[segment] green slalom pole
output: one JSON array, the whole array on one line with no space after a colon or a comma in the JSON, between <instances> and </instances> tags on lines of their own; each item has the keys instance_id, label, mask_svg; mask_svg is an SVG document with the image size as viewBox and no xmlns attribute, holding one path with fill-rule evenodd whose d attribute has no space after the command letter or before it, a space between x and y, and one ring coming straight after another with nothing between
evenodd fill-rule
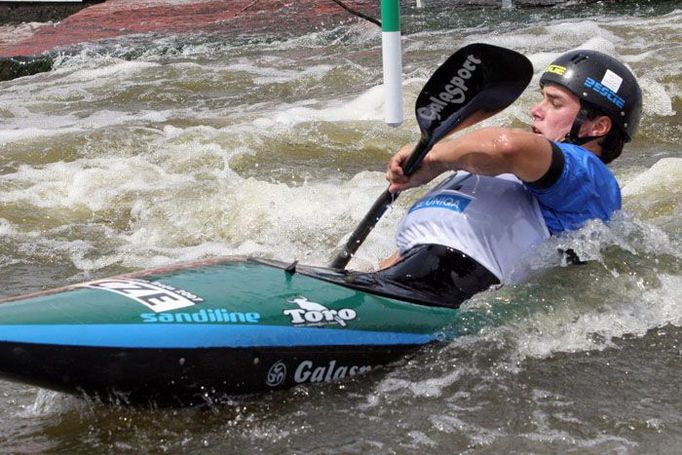
<instances>
[{"instance_id":1,"label":"green slalom pole","mask_svg":"<svg viewBox=\"0 0 682 455\"><path fill-rule=\"evenodd\" d=\"M400 26L400 5L399 0L381 0L382 33L382 52L385 101L385 121L388 125L396 127L400 125L404 119L403 107L402 74L401 39Z\"/></svg>"}]
</instances>

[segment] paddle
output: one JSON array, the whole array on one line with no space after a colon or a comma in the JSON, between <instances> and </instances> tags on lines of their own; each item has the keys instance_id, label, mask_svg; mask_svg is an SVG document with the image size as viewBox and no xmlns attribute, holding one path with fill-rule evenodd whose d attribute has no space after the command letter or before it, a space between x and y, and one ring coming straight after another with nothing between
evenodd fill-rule
<instances>
[{"instance_id":1,"label":"paddle","mask_svg":"<svg viewBox=\"0 0 682 455\"><path fill-rule=\"evenodd\" d=\"M504 109L517 99L530 82L533 72L532 63L520 53L503 48L486 44L476 43L461 48L446 60L434 73L424 86L416 101L416 116L421 132L421 137L410 157L402 167L408 176L415 172L430 149L439 141L449 134L483 120ZM387 189L376 201L331 264L331 268L344 268L358 248L399 193L390 193Z\"/></svg>"}]
</instances>

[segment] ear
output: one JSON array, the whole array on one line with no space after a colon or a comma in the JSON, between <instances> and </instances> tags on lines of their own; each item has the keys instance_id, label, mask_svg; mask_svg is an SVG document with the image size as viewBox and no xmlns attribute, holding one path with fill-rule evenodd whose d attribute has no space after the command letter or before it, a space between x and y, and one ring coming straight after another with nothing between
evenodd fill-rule
<instances>
[{"instance_id":1,"label":"ear","mask_svg":"<svg viewBox=\"0 0 682 455\"><path fill-rule=\"evenodd\" d=\"M607 134L611 130L613 126L611 118L607 116L602 115L586 123L587 129L586 135L591 136L597 137L601 137Z\"/></svg>"}]
</instances>

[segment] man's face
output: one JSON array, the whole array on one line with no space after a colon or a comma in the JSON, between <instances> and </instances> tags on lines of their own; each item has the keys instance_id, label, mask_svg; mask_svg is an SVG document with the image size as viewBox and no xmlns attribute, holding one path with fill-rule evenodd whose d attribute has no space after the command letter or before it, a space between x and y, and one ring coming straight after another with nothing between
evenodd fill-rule
<instances>
[{"instance_id":1,"label":"man's face","mask_svg":"<svg viewBox=\"0 0 682 455\"><path fill-rule=\"evenodd\" d=\"M531 108L531 113L533 120L532 127L532 131L537 134L541 135L550 140L557 141L563 140L565 136L569 133L574 120L580 108L580 103L578 98L566 89L560 86L552 84L546 84L542 89L542 100Z\"/></svg>"}]
</instances>

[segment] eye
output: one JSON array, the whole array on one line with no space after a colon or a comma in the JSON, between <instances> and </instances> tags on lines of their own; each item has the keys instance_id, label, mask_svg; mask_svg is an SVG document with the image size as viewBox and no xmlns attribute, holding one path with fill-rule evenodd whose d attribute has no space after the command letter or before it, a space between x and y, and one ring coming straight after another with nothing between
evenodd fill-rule
<instances>
[{"instance_id":1,"label":"eye","mask_svg":"<svg viewBox=\"0 0 682 455\"><path fill-rule=\"evenodd\" d=\"M555 97L551 97L549 98L551 106L558 109L563 107L566 104L559 98Z\"/></svg>"}]
</instances>

